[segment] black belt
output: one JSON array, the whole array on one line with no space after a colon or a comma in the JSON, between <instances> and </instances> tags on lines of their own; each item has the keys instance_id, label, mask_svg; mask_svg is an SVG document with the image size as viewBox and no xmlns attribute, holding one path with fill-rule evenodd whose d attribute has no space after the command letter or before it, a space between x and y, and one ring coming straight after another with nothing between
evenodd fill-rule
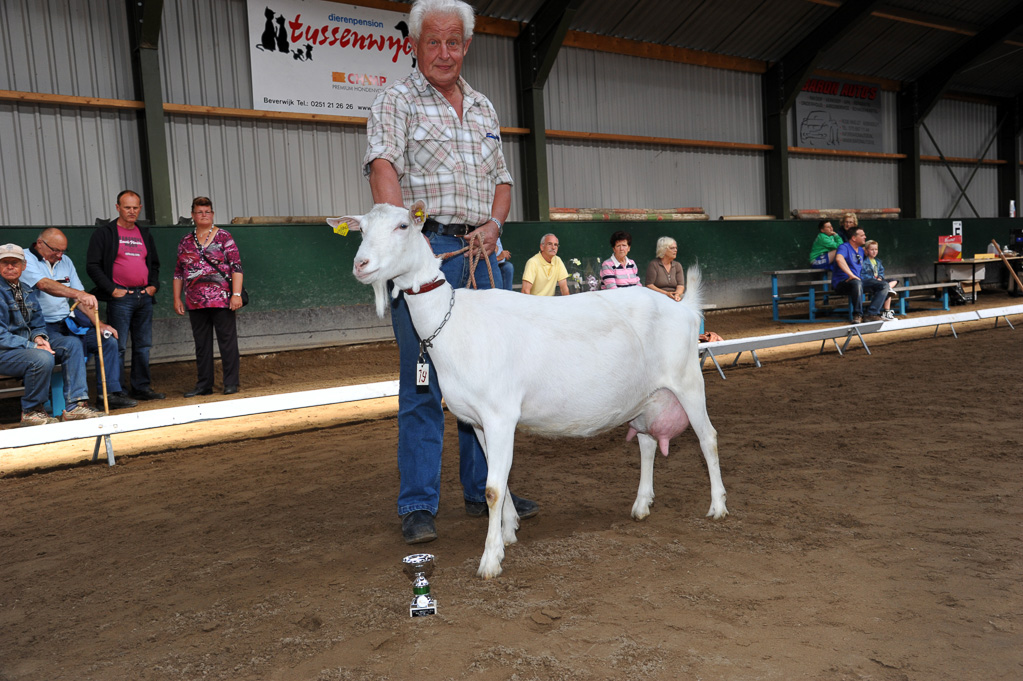
<instances>
[{"instance_id":1,"label":"black belt","mask_svg":"<svg viewBox=\"0 0 1023 681\"><path fill-rule=\"evenodd\" d=\"M463 236L477 228L475 226L464 224L443 224L429 217L425 223L423 229L424 232L433 232L445 236Z\"/></svg>"}]
</instances>

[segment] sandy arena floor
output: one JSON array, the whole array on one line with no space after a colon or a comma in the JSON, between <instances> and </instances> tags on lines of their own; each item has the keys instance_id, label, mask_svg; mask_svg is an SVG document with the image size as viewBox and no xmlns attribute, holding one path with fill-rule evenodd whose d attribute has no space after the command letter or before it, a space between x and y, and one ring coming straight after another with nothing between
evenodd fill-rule
<instances>
[{"instance_id":1,"label":"sandy arena floor","mask_svg":"<svg viewBox=\"0 0 1023 681\"><path fill-rule=\"evenodd\" d=\"M761 370L744 361L721 381L711 367L705 371L709 410L718 432L730 516L721 522L705 519L710 487L695 437L687 431L655 465L656 502L649 518L637 523L629 515L639 476L638 447L624 441L625 427L588 440L517 439L513 489L542 503L540 516L524 522L496 580L476 578L487 522L465 516L458 485L453 420L449 424L437 542L413 548L402 543L394 503L397 487L394 401L231 420L115 437L119 465L79 465L80 453L38 450L19 464L9 449L0 454L0 669L0 680L228 679L232 680L477 679L954 680L1023 678L1023 475L1023 387L1018 372L1023 353L1023 331L980 322L958 326L958 341L946 329L867 338L873 352L815 355L817 347L763 353ZM244 358L242 397L394 378L395 349L388 344ZM400 558L421 549L438 556L432 583L441 608L435 618L409 619L410 584L400 571ZM728 337L777 332L764 309L708 315L708 327ZM193 385L193 368L186 364L157 366L155 388L179 394ZM52 467L29 475L33 461ZM179 398L145 408L186 404Z\"/></svg>"}]
</instances>

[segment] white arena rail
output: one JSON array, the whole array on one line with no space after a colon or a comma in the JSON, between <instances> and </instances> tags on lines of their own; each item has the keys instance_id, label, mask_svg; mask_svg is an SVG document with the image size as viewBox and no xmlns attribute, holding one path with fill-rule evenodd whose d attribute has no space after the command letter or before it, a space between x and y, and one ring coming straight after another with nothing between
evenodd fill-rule
<instances>
[{"instance_id":1,"label":"white arena rail","mask_svg":"<svg viewBox=\"0 0 1023 681\"><path fill-rule=\"evenodd\" d=\"M3 431L3 448L16 448L96 437L93 461L97 460L101 441L105 442L108 464L115 465L110 436L116 434L214 420L394 396L398 395L398 380L247 398L112 415L87 420L36 426L29 428Z\"/></svg>"},{"instance_id":2,"label":"white arena rail","mask_svg":"<svg viewBox=\"0 0 1023 681\"><path fill-rule=\"evenodd\" d=\"M230 400L106 416L95 419L0 431L2 438L0 449L17 448L89 438L96 438L93 460L97 461L101 442L105 444L109 466L115 464L111 436L116 434L200 422L394 396L398 395L398 380ZM853 338L857 336L870 354L862 335L931 326L939 327L947 323L955 335L954 323L992 319L1004 318L1012 329L1008 315L1023 314L1023 304L983 310L892 321L840 326L827 329L745 338L700 344L701 362L710 356L722 378L724 373L717 360L718 356L736 353L735 364L742 352L751 352L758 367L760 363L755 350L822 340L821 352L828 340L833 340L840 356ZM839 346L842 337L846 341Z\"/></svg>"},{"instance_id":3,"label":"white arena rail","mask_svg":"<svg viewBox=\"0 0 1023 681\"><path fill-rule=\"evenodd\" d=\"M862 336L867 334L935 326L935 337L940 327L947 324L956 338L958 337L953 324L994 318L996 327L1000 318L1004 318L1007 324L1014 329L1008 319L1008 315L1023 314L1023 304L989 309L882 322L873 322L856 325L845 325L826 329L720 341L700 344L701 364L709 355L721 377L725 381L723 369L717 360L718 356L736 353L732 366L737 364L742 353L750 352L757 367L761 366L756 350L822 340L821 353L828 339L833 340L839 355L843 355L854 335L858 337L869 355L870 351ZM840 347L838 341L842 337L845 341Z\"/></svg>"}]
</instances>

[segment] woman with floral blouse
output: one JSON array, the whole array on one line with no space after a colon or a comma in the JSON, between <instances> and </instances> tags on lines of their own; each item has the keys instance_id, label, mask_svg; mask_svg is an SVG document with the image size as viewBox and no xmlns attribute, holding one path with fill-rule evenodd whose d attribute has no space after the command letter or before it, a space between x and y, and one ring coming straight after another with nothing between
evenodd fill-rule
<instances>
[{"instance_id":1,"label":"woman with floral blouse","mask_svg":"<svg viewBox=\"0 0 1023 681\"><path fill-rule=\"evenodd\" d=\"M239 389L239 353L237 340L235 312L242 306L242 291L243 273L238 249L230 233L213 225L214 214L211 199L197 196L192 203L192 216L195 226L194 231L184 236L179 243L173 281L174 309L177 314L184 315L187 307L194 339L197 367L197 381L194 389L184 394L185 398L212 394L214 381L213 334L215 329L223 366L224 395L236 394ZM184 289L184 304L181 295Z\"/></svg>"}]
</instances>

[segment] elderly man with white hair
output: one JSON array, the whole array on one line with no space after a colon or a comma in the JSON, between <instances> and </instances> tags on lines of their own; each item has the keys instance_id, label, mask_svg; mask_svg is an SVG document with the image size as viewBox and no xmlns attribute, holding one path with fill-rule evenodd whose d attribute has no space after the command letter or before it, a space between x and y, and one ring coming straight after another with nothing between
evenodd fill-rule
<instances>
[{"instance_id":1,"label":"elderly man with white hair","mask_svg":"<svg viewBox=\"0 0 1023 681\"><path fill-rule=\"evenodd\" d=\"M367 124L368 147L364 159L364 172L368 176L374 202L406 207L422 199L430 212L422 231L436 254L456 252L477 235L481 237L493 269L498 268L493 252L510 208L512 179L503 155L498 117L492 103L460 77L462 65L473 37L474 8L460 0L416 0L409 13L409 33L418 69L382 92L373 103ZM435 371L429 371L429 386L416 386L421 340L412 323L404 296L418 293L405 290L391 301L391 319L400 353L398 465L400 476L398 507L404 540L411 544L433 541L437 536L434 517L438 511L444 415ZM487 469L485 456L471 426L459 421L460 474L467 514L480 517L488 513L485 492ZM463 254L446 259L441 267L445 277L455 288L467 285L470 259ZM514 497L515 506L522 519L538 513L537 503ZM486 263L480 260L474 280L483 287L488 280ZM465 352L486 352L486 348L467 347Z\"/></svg>"}]
</instances>

